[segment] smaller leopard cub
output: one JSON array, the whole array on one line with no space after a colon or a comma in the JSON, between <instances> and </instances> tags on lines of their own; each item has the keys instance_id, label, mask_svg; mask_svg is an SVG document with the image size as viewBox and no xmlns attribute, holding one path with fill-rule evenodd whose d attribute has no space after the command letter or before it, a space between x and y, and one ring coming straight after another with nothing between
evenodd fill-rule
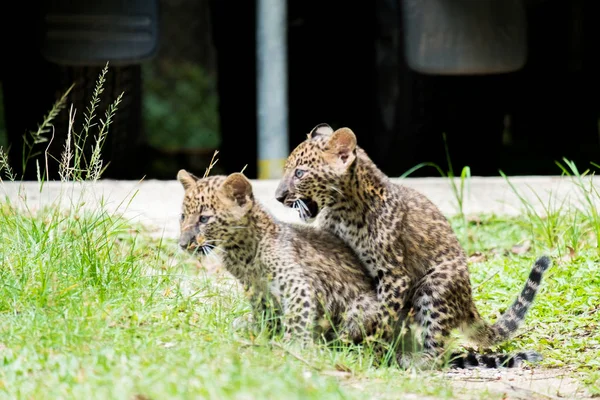
<instances>
[{"instance_id":1,"label":"smaller leopard cub","mask_svg":"<svg viewBox=\"0 0 600 400\"><path fill-rule=\"evenodd\" d=\"M335 236L308 226L283 223L273 218L254 198L251 184L242 173L234 173L228 176L215 176L199 178L181 169L176 176L185 190L181 217L179 246L203 258L213 252L221 257L224 266L244 287L252 306L255 319L265 312L281 317L286 338L297 339L304 344L321 334L331 334L333 327L344 339L359 342L376 330L377 301L374 283L353 251Z\"/></svg>"}]
</instances>

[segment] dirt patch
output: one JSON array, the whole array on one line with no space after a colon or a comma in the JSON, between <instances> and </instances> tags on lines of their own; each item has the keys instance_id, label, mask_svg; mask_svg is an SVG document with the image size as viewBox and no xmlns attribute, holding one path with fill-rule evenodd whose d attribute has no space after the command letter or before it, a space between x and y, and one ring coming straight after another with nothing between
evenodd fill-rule
<instances>
[{"instance_id":1,"label":"dirt patch","mask_svg":"<svg viewBox=\"0 0 600 400\"><path fill-rule=\"evenodd\" d=\"M509 369L503 370L495 369L453 370L445 374L457 392L463 394L468 399L473 392L497 394L503 399L588 399L592 398L581 383L576 379L577 373L563 369L544 369L535 368L531 369Z\"/></svg>"},{"instance_id":2,"label":"dirt patch","mask_svg":"<svg viewBox=\"0 0 600 400\"><path fill-rule=\"evenodd\" d=\"M347 376L340 377L343 386L363 392L368 393L370 399L386 400L398 399L435 400L451 398L461 400L479 400L484 399L501 400L593 399L577 379L577 373L564 369L516 369L478 369L466 370L454 369L441 372L413 372L408 380L422 381L424 385L432 385L432 392L440 394L421 394L422 390L413 388L411 383L401 388L390 389L389 380L373 378L358 378ZM439 386L439 390L434 389Z\"/></svg>"}]
</instances>

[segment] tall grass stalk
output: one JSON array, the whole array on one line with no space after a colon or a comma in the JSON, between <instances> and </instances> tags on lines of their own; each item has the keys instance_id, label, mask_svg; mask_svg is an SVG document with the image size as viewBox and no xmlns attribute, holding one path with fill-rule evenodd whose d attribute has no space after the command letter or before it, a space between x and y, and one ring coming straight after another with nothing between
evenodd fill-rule
<instances>
[{"instance_id":1,"label":"tall grass stalk","mask_svg":"<svg viewBox=\"0 0 600 400\"><path fill-rule=\"evenodd\" d=\"M49 140L48 134L50 133L53 128L52 122L66 106L66 102L69 94L72 90L75 84L72 84L54 104L49 112L45 115L41 124L39 124L36 131L31 131L22 136L24 145L23 147L22 164L23 177L25 175L26 165L31 158L37 156L40 152L34 152L36 148L36 145L48 142Z\"/></svg>"},{"instance_id":2,"label":"tall grass stalk","mask_svg":"<svg viewBox=\"0 0 600 400\"><path fill-rule=\"evenodd\" d=\"M399 177L404 178L424 167L432 167L436 169L440 175L448 180L453 194L458 217L461 222L462 231L464 232L463 243L467 244L469 236L469 228L464 210L466 198L469 194L470 190L471 171L469 166L464 166L461 170L458 179L455 175L447 143L446 133L443 133L443 137L448 170L446 171L434 162L423 162L416 165L408 170Z\"/></svg>"},{"instance_id":3,"label":"tall grass stalk","mask_svg":"<svg viewBox=\"0 0 600 400\"><path fill-rule=\"evenodd\" d=\"M15 173L10 165L8 160L8 156L3 147L0 147L0 184L2 181L2 177L3 175L11 181L15 181L16 177Z\"/></svg>"},{"instance_id":4,"label":"tall grass stalk","mask_svg":"<svg viewBox=\"0 0 600 400\"><path fill-rule=\"evenodd\" d=\"M530 225L530 230L532 234L532 238L535 243L536 235L540 234L550 248L558 248L565 221L568 215L569 209L566 205L568 201L567 196L560 201L552 191L548 192L547 200L544 200L541 195L536 192L528 184L527 186L537 201L542 210L538 212L538 208L523 194L522 194L502 170L500 174L508 184L511 190L517 197L522 207L522 211Z\"/></svg>"},{"instance_id":5,"label":"tall grass stalk","mask_svg":"<svg viewBox=\"0 0 600 400\"><path fill-rule=\"evenodd\" d=\"M59 175L62 182L68 181L69 177L73 176L74 172L74 167L70 165L74 157L72 142L73 132L73 126L74 126L76 110L73 109L73 105L70 106L69 113L69 118L67 136L62 154L61 159L59 166Z\"/></svg>"},{"instance_id":6,"label":"tall grass stalk","mask_svg":"<svg viewBox=\"0 0 600 400\"><path fill-rule=\"evenodd\" d=\"M95 121L96 116L96 112L101 100L101 96L104 91L104 86L106 79L106 75L108 72L108 62L98 76L94 90L89 105L84 113L84 122L81 130L73 130L74 163L78 166L88 166L89 164L85 157L85 150L87 141L90 136L90 130L97 125ZM74 174L73 178L81 179L90 168L74 168Z\"/></svg>"},{"instance_id":7,"label":"tall grass stalk","mask_svg":"<svg viewBox=\"0 0 600 400\"><path fill-rule=\"evenodd\" d=\"M600 254L600 212L598 208L598 202L600 199L600 194L597 187L594 182L595 172L587 169L581 173L573 161L563 158L564 165L557 161L556 163L561 170L564 176L568 176L578 191L578 198L580 209L584 214L588 224L595 237L596 247ZM591 163L594 167L598 168L598 164Z\"/></svg>"},{"instance_id":8,"label":"tall grass stalk","mask_svg":"<svg viewBox=\"0 0 600 400\"><path fill-rule=\"evenodd\" d=\"M466 226L466 217L464 211L465 197L468 197L470 190L470 185L471 171L469 166L464 166L458 178L458 185L456 181L457 178L454 172L447 142L446 134L443 132L443 137L448 170L444 171L440 166L432 162L423 162L416 165L408 170L399 177L404 178L424 167L432 167L436 169L441 176L447 178L451 187L456 204L457 213Z\"/></svg>"},{"instance_id":9,"label":"tall grass stalk","mask_svg":"<svg viewBox=\"0 0 600 400\"><path fill-rule=\"evenodd\" d=\"M104 170L103 165L103 161L101 158L101 149L102 149L107 137L109 125L111 124L118 107L122 100L123 94L122 92L113 103L109 105L105 113L105 119L100 119L99 129L98 133L95 137L95 142L93 147L90 162L87 171L87 179L95 181L99 179Z\"/></svg>"}]
</instances>

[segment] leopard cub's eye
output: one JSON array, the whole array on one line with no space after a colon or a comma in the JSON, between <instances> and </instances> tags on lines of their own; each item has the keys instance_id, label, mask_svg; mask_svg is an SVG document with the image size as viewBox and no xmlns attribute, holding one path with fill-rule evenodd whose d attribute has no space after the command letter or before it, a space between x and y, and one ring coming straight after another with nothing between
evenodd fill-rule
<instances>
[{"instance_id":1,"label":"leopard cub's eye","mask_svg":"<svg viewBox=\"0 0 600 400\"><path fill-rule=\"evenodd\" d=\"M180 216L180 221L183 222L185 218L185 215L182 213Z\"/></svg>"},{"instance_id":2,"label":"leopard cub's eye","mask_svg":"<svg viewBox=\"0 0 600 400\"><path fill-rule=\"evenodd\" d=\"M203 216L205 215L201 216L200 215L199 222L203 224L204 224L208 222L210 218L209 216Z\"/></svg>"},{"instance_id":3,"label":"leopard cub's eye","mask_svg":"<svg viewBox=\"0 0 600 400\"><path fill-rule=\"evenodd\" d=\"M296 169L295 172L295 177L300 179L301 178L304 176L305 172L305 171L300 169Z\"/></svg>"}]
</instances>

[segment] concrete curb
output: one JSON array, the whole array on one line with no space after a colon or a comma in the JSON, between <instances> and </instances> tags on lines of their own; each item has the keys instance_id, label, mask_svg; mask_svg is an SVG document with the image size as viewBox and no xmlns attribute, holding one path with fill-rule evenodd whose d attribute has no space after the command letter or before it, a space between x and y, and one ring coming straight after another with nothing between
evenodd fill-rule
<instances>
[{"instance_id":1,"label":"concrete curb","mask_svg":"<svg viewBox=\"0 0 600 400\"><path fill-rule=\"evenodd\" d=\"M36 182L15 183L9 182L0 183L0 191L4 192L6 200L17 206L27 205L31 210L50 205L58 205L62 207L82 203L84 208L93 208L103 204L109 212L121 212L127 217L152 227L155 235L174 239L178 234L178 217L180 212L183 190L179 182L151 180L139 182L131 181L102 180L94 183L72 183L46 182L40 192L40 184ZM521 203L505 179L501 177L472 177L469 182L469 195L465 194L463 209L466 214L476 214L517 215L523 211ZM510 183L529 201L536 211L543 214L548 203L557 208L564 199L566 206L570 205L577 206L580 191L569 177L547 176L510 177ZM398 183L415 188L430 198L448 216L458 213L457 202L449 180L444 178L406 178L392 180ZM273 198L278 180L252 180L255 195L272 213L276 217L284 221L299 222L296 211L284 207ZM594 178L594 185L598 190L598 180ZM456 179L456 185L460 186L460 181Z\"/></svg>"}]
</instances>

